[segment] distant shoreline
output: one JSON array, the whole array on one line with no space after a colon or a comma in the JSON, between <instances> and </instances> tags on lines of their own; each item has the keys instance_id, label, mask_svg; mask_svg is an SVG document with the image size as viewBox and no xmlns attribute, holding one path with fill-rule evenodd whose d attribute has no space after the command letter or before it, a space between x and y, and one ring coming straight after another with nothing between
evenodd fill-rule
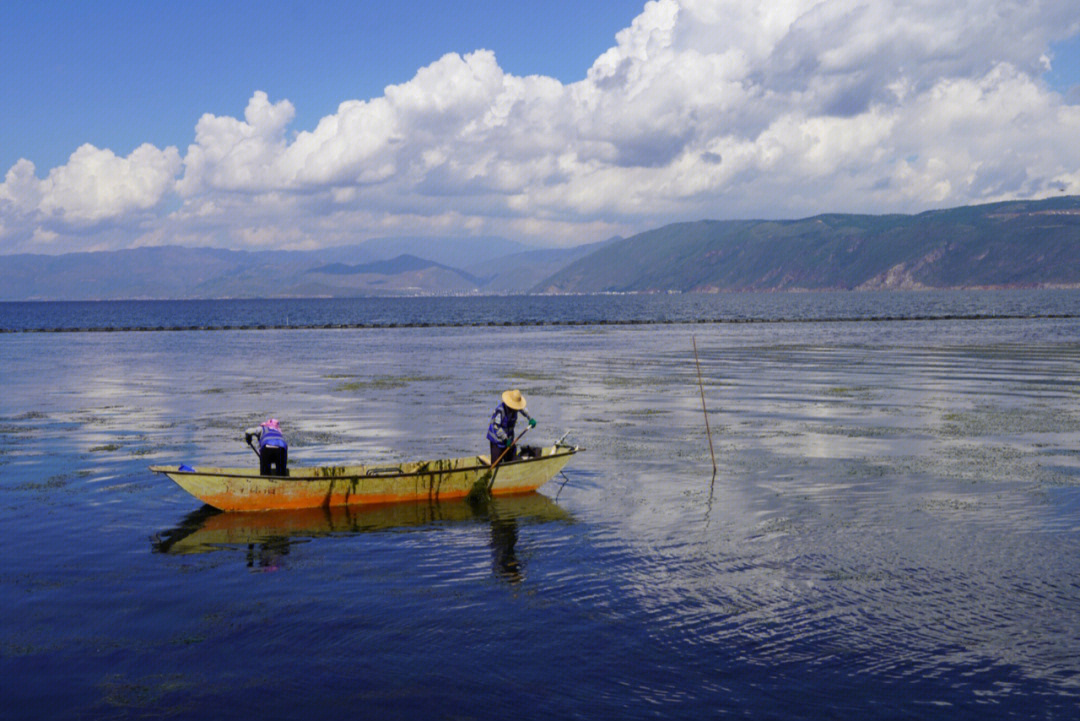
<instances>
[{"instance_id":1,"label":"distant shoreline","mask_svg":"<svg viewBox=\"0 0 1080 721\"><path fill-rule=\"evenodd\" d=\"M135 326L63 327L52 328L0 329L0 333L106 333L129 332L187 332L289 330L358 330L435 328L558 327L605 326L757 324L827 323L868 323L946 321L1080 319L1080 312L1074 313L965 314L876 316L866 317L781 318L716 318L689 320L681 319L616 319L545 321L522 321L434 322L313 324L291 325L274 324L240 325Z\"/></svg>"},{"instance_id":2,"label":"distant shoreline","mask_svg":"<svg viewBox=\"0 0 1080 721\"><path fill-rule=\"evenodd\" d=\"M73 298L42 298L0 299L0 303L81 303L148 302L282 301L373 299L384 300L405 299L550 297L652 296L657 295L712 295L750 293L769 294L846 293L913 293L936 292L1062 291L1080 290L1080 284L1041 283L1030 284L897 287L813 288L734 288L691 290L654 290L522 293L492 293L398 294L271 296L169 297Z\"/></svg>"}]
</instances>

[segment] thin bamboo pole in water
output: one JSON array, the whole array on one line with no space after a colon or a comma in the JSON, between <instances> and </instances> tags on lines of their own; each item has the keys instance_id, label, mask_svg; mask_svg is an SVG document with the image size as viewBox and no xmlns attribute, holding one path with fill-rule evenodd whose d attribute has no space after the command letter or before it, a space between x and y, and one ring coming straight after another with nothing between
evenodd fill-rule
<instances>
[{"instance_id":1,"label":"thin bamboo pole in water","mask_svg":"<svg viewBox=\"0 0 1080 721\"><path fill-rule=\"evenodd\" d=\"M699 360L696 344L696 337L692 336L693 346L701 396L703 412L705 417L705 422L714 476L717 468L709 424L706 406Z\"/></svg>"}]
</instances>

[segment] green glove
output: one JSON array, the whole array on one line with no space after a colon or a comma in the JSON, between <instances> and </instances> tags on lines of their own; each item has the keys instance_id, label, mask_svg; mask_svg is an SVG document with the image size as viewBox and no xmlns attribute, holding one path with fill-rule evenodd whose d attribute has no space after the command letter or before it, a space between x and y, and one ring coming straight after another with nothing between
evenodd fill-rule
<instances>
[{"instance_id":1,"label":"green glove","mask_svg":"<svg viewBox=\"0 0 1080 721\"><path fill-rule=\"evenodd\" d=\"M535 418L530 418L528 422L529 429L530 428L532 428L536 426L537 422Z\"/></svg>"}]
</instances>

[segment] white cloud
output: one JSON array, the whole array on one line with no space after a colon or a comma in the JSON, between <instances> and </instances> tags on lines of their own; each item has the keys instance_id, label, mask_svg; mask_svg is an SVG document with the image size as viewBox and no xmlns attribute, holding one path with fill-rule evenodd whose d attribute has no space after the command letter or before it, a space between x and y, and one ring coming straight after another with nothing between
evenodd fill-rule
<instances>
[{"instance_id":1,"label":"white cloud","mask_svg":"<svg viewBox=\"0 0 1080 721\"><path fill-rule=\"evenodd\" d=\"M73 153L65 165L55 168L42 180L37 179L33 163L24 159L19 161L9 170L0 186L0 212L6 236L16 240L31 239L31 246L54 245L66 232L78 234L101 224L132 223L157 206L172 188L182 164L177 149L172 147L160 150L149 144L142 144L123 159L111 151L84 144Z\"/></svg>"},{"instance_id":2,"label":"white cloud","mask_svg":"<svg viewBox=\"0 0 1080 721\"><path fill-rule=\"evenodd\" d=\"M128 243L187 242L256 247L294 247L351 242L375 235L474 232L542 242L583 242L680 219L795 216L826 211L887 212L1064 192L1080 193L1080 108L1043 84L1050 44L1080 33L1080 19L1067 3L970 0L948 3L847 0L659 0L651 2L577 83L507 75L489 50L446 55L377 98L345 101L313 129L289 130L295 112L291 102L254 92L241 119L204 114L185 153L143 145L125 159L86 144L41 181L25 159L9 169L0 187L0 249L32 249L46 236L55 247L76 246L102 224L129 226Z\"/></svg>"}]
</instances>

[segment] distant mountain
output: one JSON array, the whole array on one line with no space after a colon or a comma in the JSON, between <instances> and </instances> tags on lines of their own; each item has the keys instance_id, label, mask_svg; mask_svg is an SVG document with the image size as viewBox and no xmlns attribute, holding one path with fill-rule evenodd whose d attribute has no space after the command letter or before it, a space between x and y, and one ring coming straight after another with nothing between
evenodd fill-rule
<instances>
[{"instance_id":1,"label":"distant mountain","mask_svg":"<svg viewBox=\"0 0 1080 721\"><path fill-rule=\"evenodd\" d=\"M613 243L570 264L533 286L533 292L617 292L860 289L997 288L1080 286L1080 197L1070 196L1037 201L1014 201L925 212L917 215L823 215L791 221L703 221L669 225Z\"/></svg>"},{"instance_id":2,"label":"distant mountain","mask_svg":"<svg viewBox=\"0 0 1080 721\"><path fill-rule=\"evenodd\" d=\"M391 259L356 265L349 265L341 263L334 263L316 267L306 272L311 275L362 276L370 278L368 282L381 282L370 280L371 276L402 276L415 280L427 276L442 274L460 277L460 281L452 284L460 286L459 292L471 290L482 285L484 281L465 272L433 261L407 254L403 254ZM445 278L442 285L448 285Z\"/></svg>"},{"instance_id":3,"label":"distant mountain","mask_svg":"<svg viewBox=\"0 0 1080 721\"><path fill-rule=\"evenodd\" d=\"M605 241L562 249L531 250L510 255L467 266L468 272L474 276L481 279L480 286L483 291L491 293L526 293L545 278L578 259L583 258L609 244L622 239L617 237Z\"/></svg>"},{"instance_id":4,"label":"distant mountain","mask_svg":"<svg viewBox=\"0 0 1080 721\"><path fill-rule=\"evenodd\" d=\"M369 239L358 245L344 247L342 257L335 257L335 248L320 251L320 255L331 260L350 262L346 254L353 253L354 263L365 262L354 254L359 250L369 256L369 260L387 260L404 254L426 259L446 266L460 267L535 249L531 246L496 236L480 236L468 238L418 237L397 237Z\"/></svg>"},{"instance_id":5,"label":"distant mountain","mask_svg":"<svg viewBox=\"0 0 1080 721\"><path fill-rule=\"evenodd\" d=\"M359 296L370 295L441 295L488 292L487 282L499 274L482 277L443 261L455 258L457 263L498 262L499 256L518 257L528 246L501 238L403 238L397 248L389 238L313 251L243 251L165 246L106 252L77 253L55 256L28 254L0 256L0 300L70 300ZM542 270L530 272L527 287L562 266L544 261ZM406 253L401 249L422 247L436 258ZM579 257L569 254L566 262Z\"/></svg>"},{"instance_id":6,"label":"distant mountain","mask_svg":"<svg viewBox=\"0 0 1080 721\"><path fill-rule=\"evenodd\" d=\"M673 224L633 236L573 248L537 250L502 238L424 238L378 239L354 245L308 251L246 251L168 246L53 256L26 254L0 256L0 300L68 300L367 296L372 295L448 295L481 293L688 292L762 290L1080 287L1080 197L1070 196L1038 201L1018 201L948 209L912 215L823 215L797 220L703 221Z\"/></svg>"}]
</instances>

